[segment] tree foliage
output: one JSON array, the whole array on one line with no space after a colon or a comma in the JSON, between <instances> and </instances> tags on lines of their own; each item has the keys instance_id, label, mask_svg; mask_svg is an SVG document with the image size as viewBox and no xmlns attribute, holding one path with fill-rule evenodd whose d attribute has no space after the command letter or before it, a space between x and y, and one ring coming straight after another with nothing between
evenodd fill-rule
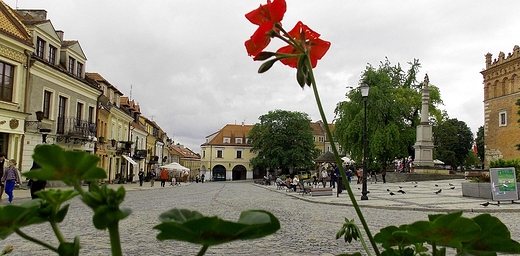
<instances>
[{"instance_id":1,"label":"tree foliage","mask_svg":"<svg viewBox=\"0 0 520 256\"><path fill-rule=\"evenodd\" d=\"M446 164L454 166L463 166L469 152L472 148L473 144L473 134L465 122L453 118L444 121L433 127L434 141L436 148L434 152L436 158L442 161Z\"/></svg>"},{"instance_id":2,"label":"tree foliage","mask_svg":"<svg viewBox=\"0 0 520 256\"><path fill-rule=\"evenodd\" d=\"M418 83L416 77L420 67L418 60L409 63L410 67L407 71L403 70L399 64L393 67L387 58L377 69L370 65L366 69L361 76L360 83L366 83L371 87L367 99L367 135L368 141L367 158L369 163L376 161L383 166L396 157L413 156L414 152L413 146L416 139L416 127L420 122L421 101L422 97L421 91L422 83ZM363 134L364 114L363 99L359 89L354 89L346 94L347 100L339 103L335 109L336 116L334 134L344 151L349 153L354 161L361 162L363 154ZM430 103L429 110L431 122L436 123L444 114L436 106L442 103L438 88L430 84Z\"/></svg>"},{"instance_id":3,"label":"tree foliage","mask_svg":"<svg viewBox=\"0 0 520 256\"><path fill-rule=\"evenodd\" d=\"M482 163L484 162L485 150L484 131L484 127L482 126L481 125L478 129L477 133L476 142L477 151L477 155L479 159Z\"/></svg>"},{"instance_id":4,"label":"tree foliage","mask_svg":"<svg viewBox=\"0 0 520 256\"><path fill-rule=\"evenodd\" d=\"M313 168L312 160L318 156L313 139L312 129L310 123L311 121L307 114L299 112L294 112L282 110L271 111L267 114L260 116L260 123L255 124L249 133L249 138L252 144L251 152L257 153L257 156L251 159L253 168L264 169L268 168L273 169L282 169L283 173L288 173L289 169L296 168L305 168L303 169Z\"/></svg>"}]
</instances>

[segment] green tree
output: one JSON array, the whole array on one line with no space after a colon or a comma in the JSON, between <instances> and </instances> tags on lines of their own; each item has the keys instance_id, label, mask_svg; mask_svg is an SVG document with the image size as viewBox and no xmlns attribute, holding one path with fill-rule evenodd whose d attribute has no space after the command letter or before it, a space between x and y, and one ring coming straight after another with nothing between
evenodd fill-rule
<instances>
[{"instance_id":1,"label":"green tree","mask_svg":"<svg viewBox=\"0 0 520 256\"><path fill-rule=\"evenodd\" d=\"M437 159L438 159L449 165L463 167L469 151L472 149L473 141L473 134L465 122L453 118L441 122L437 125L433 127L434 143L436 147L434 153Z\"/></svg>"},{"instance_id":2,"label":"green tree","mask_svg":"<svg viewBox=\"0 0 520 256\"><path fill-rule=\"evenodd\" d=\"M312 160L318 156L318 152L315 148L310 122L311 121L307 114L299 112L294 112L282 110L271 111L267 114L260 116L260 123L255 124L249 133L248 137L251 141L252 145L251 152L257 153L257 156L251 159L251 163L255 169L282 169L282 173L289 173L289 169L309 169L313 168L313 164Z\"/></svg>"},{"instance_id":3,"label":"green tree","mask_svg":"<svg viewBox=\"0 0 520 256\"><path fill-rule=\"evenodd\" d=\"M485 151L484 131L484 127L482 126L481 125L478 129L477 133L476 142L477 151L477 155L481 163L485 162L484 161Z\"/></svg>"},{"instance_id":4,"label":"green tree","mask_svg":"<svg viewBox=\"0 0 520 256\"><path fill-rule=\"evenodd\" d=\"M421 101L422 97L421 90L423 84L417 82L416 75L420 67L418 60L414 60L407 71L403 70L399 64L393 67L387 58L377 69L369 65L362 75L360 82L368 84L370 89L367 99L367 134L368 142L367 157L368 164L375 161L383 167L396 157L414 156L414 146L416 138L416 127L420 122ZM344 151L349 153L356 162L360 163L363 156L363 132L364 112L363 101L359 88L346 93L347 100L339 103L335 109L336 116L334 134ZM429 108L430 116L430 121L435 122L444 115L436 106L442 104L439 91L437 87L430 85L430 104Z\"/></svg>"}]
</instances>

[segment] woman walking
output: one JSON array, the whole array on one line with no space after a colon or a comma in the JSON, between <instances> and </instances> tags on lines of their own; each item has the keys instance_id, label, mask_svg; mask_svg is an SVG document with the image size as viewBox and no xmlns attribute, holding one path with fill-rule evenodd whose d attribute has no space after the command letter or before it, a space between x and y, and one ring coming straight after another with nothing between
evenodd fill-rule
<instances>
[{"instance_id":1,"label":"woman walking","mask_svg":"<svg viewBox=\"0 0 520 256\"><path fill-rule=\"evenodd\" d=\"M12 204L13 196L13 191L16 183L20 183L20 178L18 173L18 169L16 167L16 160L12 159L11 158L8 162L9 166L6 168L2 177L1 180L5 187L5 192L8 196L8 202Z\"/></svg>"}]
</instances>

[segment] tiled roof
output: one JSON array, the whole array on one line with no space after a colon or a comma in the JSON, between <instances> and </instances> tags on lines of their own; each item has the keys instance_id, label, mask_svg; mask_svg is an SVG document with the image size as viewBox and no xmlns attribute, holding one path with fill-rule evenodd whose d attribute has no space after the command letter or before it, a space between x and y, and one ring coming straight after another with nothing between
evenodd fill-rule
<instances>
[{"instance_id":1,"label":"tiled roof","mask_svg":"<svg viewBox=\"0 0 520 256\"><path fill-rule=\"evenodd\" d=\"M67 47L77 43L79 41L75 40L64 40L61 45L64 47Z\"/></svg>"},{"instance_id":2,"label":"tiled roof","mask_svg":"<svg viewBox=\"0 0 520 256\"><path fill-rule=\"evenodd\" d=\"M31 34L27 27L23 25L21 18L23 18L19 14L2 1L0 1L0 33L4 34L25 44L31 46L33 45L31 39Z\"/></svg>"},{"instance_id":3,"label":"tiled roof","mask_svg":"<svg viewBox=\"0 0 520 256\"><path fill-rule=\"evenodd\" d=\"M172 145L171 148L173 150L179 154L182 158L187 158L200 159L200 155L197 154L190 150L190 149L180 145Z\"/></svg>"},{"instance_id":4,"label":"tiled roof","mask_svg":"<svg viewBox=\"0 0 520 256\"><path fill-rule=\"evenodd\" d=\"M246 144L249 131L252 129L253 125L244 125L228 124L222 128L212 140L202 145L212 145L233 146L249 146L249 144ZM242 138L242 143L240 144L235 143L235 138ZM230 138L230 143L224 143L223 137Z\"/></svg>"}]
</instances>

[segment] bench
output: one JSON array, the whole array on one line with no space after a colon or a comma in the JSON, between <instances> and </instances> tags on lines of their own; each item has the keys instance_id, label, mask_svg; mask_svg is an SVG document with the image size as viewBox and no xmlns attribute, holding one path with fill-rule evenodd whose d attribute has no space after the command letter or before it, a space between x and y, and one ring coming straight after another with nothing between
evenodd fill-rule
<instances>
[{"instance_id":1,"label":"bench","mask_svg":"<svg viewBox=\"0 0 520 256\"><path fill-rule=\"evenodd\" d=\"M332 193L332 188L311 188L310 191L311 196L332 196L333 192Z\"/></svg>"}]
</instances>

